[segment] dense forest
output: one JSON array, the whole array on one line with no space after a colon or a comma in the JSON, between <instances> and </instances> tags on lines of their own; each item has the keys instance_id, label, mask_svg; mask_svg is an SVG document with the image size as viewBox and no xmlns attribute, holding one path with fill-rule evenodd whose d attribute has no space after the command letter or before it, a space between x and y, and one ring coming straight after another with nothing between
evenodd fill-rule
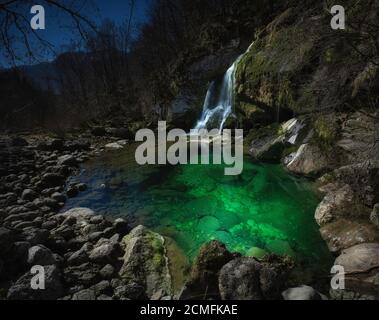
<instances>
[{"instance_id":1,"label":"dense forest","mask_svg":"<svg viewBox=\"0 0 379 320\"><path fill-rule=\"evenodd\" d=\"M208 81L222 74L230 63L243 52L263 27L281 10L287 6L291 5L291 1L249 1L237 0L182 1L156 0L148 13L148 23L139 27L138 32L133 24L133 10L122 25L117 25L111 21L105 21L99 26L94 26L85 18L79 15L72 17L80 22L81 39L72 44L69 51L58 56L48 65L35 63L30 67L24 66L3 70L1 77L2 82L1 107L2 129L28 129L42 128L59 131L81 125L85 125L99 117L117 118L117 114L125 115L125 119L133 119L145 120L153 115L158 118L168 119L171 105L177 96L191 101L190 107L195 108L189 122L194 122L201 106L201 100L193 101L193 97L203 95ZM19 37L10 37L6 42L7 26L3 23L2 52L12 62L20 64L23 58L17 57L11 46L18 47L11 40L20 42L25 48L31 45L23 39L24 31L20 24ZM0 14L11 22L17 22L19 17L8 14L7 7L0 7ZM39 78L37 83L28 76L28 71ZM31 58L37 56L38 52L27 52ZM210 56L219 61L203 61ZM20 118L24 124L24 128L19 127ZM307 3L303 2L301 6L305 10ZM39 40L42 47L48 45ZM18 87L23 88L21 95Z\"/></svg>"}]
</instances>

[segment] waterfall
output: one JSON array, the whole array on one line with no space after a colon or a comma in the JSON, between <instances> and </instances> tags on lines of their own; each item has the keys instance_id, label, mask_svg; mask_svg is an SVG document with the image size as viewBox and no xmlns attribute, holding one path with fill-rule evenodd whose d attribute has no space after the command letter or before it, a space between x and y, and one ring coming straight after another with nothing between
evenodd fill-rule
<instances>
[{"instance_id":1,"label":"waterfall","mask_svg":"<svg viewBox=\"0 0 379 320\"><path fill-rule=\"evenodd\" d=\"M229 116L233 114L234 95L235 70L242 56L240 56L225 73L220 87L218 87L215 81L212 82L208 89L204 103L202 115L195 128L196 130L205 129L211 129L218 128L220 132L223 130L225 123Z\"/></svg>"}]
</instances>

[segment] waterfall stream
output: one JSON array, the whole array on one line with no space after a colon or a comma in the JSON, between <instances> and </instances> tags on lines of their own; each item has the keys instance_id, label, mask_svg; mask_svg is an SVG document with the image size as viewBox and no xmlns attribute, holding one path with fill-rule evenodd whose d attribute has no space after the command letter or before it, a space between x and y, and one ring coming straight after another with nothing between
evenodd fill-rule
<instances>
[{"instance_id":1,"label":"waterfall stream","mask_svg":"<svg viewBox=\"0 0 379 320\"><path fill-rule=\"evenodd\" d=\"M200 119L197 123L195 130L208 129L213 129L218 128L220 132L223 130L225 123L229 117L233 114L234 96L235 70L242 56L240 56L225 73L220 86L217 85L216 81L213 81L210 85L207 92L203 107L203 111Z\"/></svg>"}]
</instances>

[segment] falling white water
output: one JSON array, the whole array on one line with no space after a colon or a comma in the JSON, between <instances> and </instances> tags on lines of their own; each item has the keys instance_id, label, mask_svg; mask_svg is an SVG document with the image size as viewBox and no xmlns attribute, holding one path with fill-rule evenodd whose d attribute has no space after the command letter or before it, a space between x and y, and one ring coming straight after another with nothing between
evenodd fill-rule
<instances>
[{"instance_id":1,"label":"falling white water","mask_svg":"<svg viewBox=\"0 0 379 320\"><path fill-rule=\"evenodd\" d=\"M225 123L229 116L231 116L233 112L234 98L234 93L235 71L238 64L242 56L240 56L226 72L223 78L220 89L217 87L216 82L212 82L207 92L203 107L203 112L200 119L197 123L195 130L218 128L221 133L225 124Z\"/></svg>"}]
</instances>

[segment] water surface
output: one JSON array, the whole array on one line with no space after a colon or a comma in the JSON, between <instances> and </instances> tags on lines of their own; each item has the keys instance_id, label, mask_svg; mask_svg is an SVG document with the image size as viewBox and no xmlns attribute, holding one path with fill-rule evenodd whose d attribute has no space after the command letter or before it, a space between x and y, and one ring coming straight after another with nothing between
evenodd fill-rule
<instances>
[{"instance_id":1,"label":"water surface","mask_svg":"<svg viewBox=\"0 0 379 320\"><path fill-rule=\"evenodd\" d=\"M89 207L98 213L115 217L122 217L134 225L142 224L166 236L174 239L191 260L195 257L201 245L209 240L216 239L224 242L231 251L236 251L246 255L258 256L266 252L291 255L304 265L318 270L329 267L331 257L314 220L314 211L320 200L308 181L290 175L278 165L256 164L245 158L243 175L237 176L224 176L224 165L143 166L137 165L134 159L134 146L123 150L106 153L86 163L81 173L72 180L86 183L89 187L87 191L68 201L64 210L74 207Z\"/></svg>"}]
</instances>

